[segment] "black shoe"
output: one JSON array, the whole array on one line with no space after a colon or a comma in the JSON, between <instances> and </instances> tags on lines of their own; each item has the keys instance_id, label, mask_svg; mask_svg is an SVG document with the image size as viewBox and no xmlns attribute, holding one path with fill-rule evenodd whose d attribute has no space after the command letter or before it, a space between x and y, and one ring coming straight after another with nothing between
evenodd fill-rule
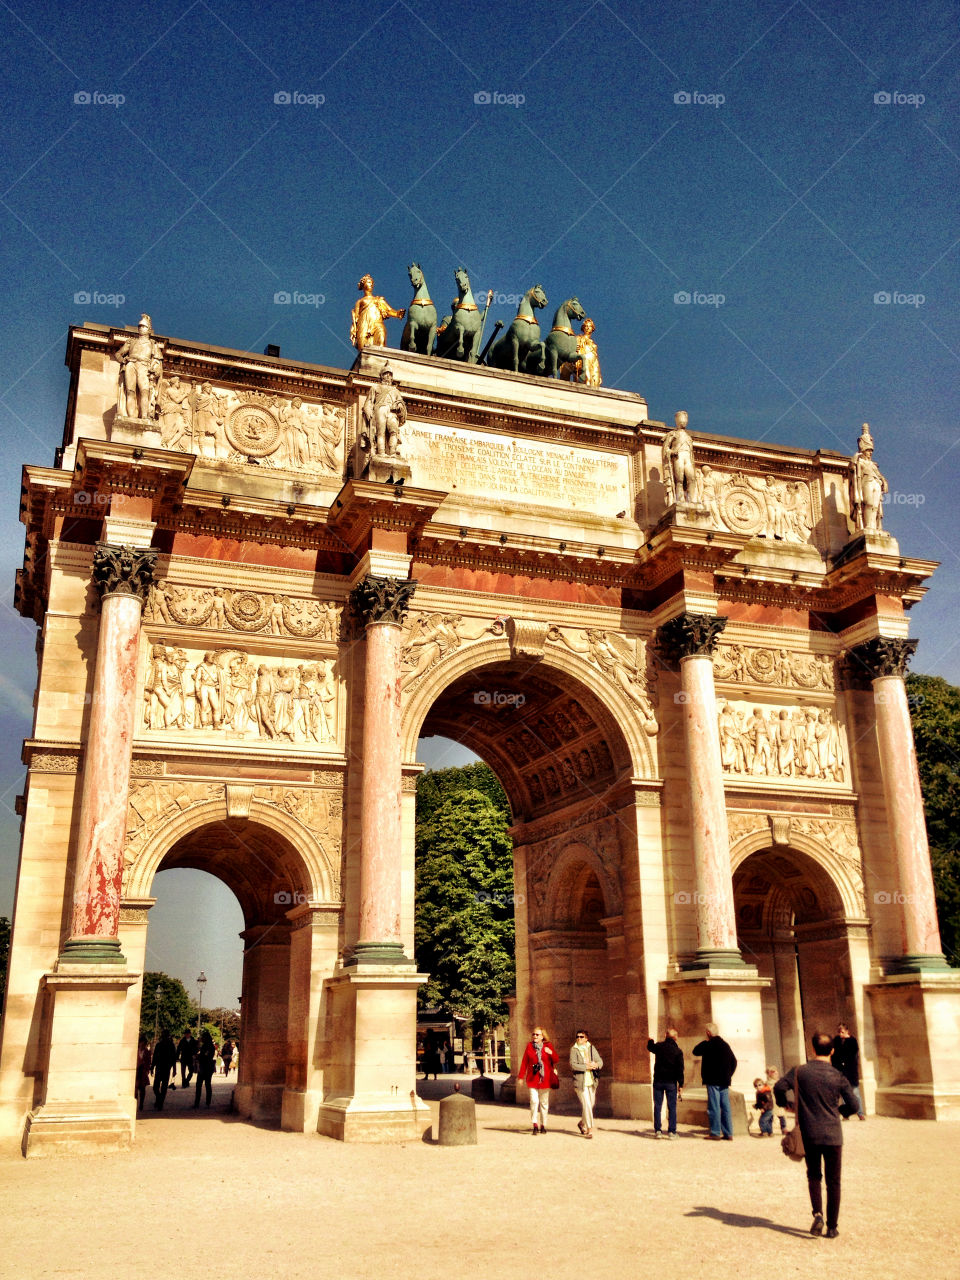
<instances>
[{"instance_id":1,"label":"black shoe","mask_svg":"<svg viewBox=\"0 0 960 1280\"><path fill-rule=\"evenodd\" d=\"M830 1239L837 1238L839 1234L838 1228L834 1226L835 1227L828 1227L826 1234L826 1238Z\"/></svg>"},{"instance_id":2,"label":"black shoe","mask_svg":"<svg viewBox=\"0 0 960 1280\"><path fill-rule=\"evenodd\" d=\"M819 1236L823 1233L824 1221L822 1213L814 1214L812 1223L810 1229L810 1233L815 1236Z\"/></svg>"}]
</instances>

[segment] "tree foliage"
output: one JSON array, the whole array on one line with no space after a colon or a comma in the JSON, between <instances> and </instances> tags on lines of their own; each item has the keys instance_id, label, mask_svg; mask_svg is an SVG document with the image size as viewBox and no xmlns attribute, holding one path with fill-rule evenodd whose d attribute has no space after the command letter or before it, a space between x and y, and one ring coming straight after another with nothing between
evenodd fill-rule
<instances>
[{"instance_id":1,"label":"tree foliage","mask_svg":"<svg viewBox=\"0 0 960 1280\"><path fill-rule=\"evenodd\" d=\"M504 1000L515 982L512 842L508 832L509 813L505 795L492 772L482 764L424 774L418 783L418 819L416 857L416 908L415 937L418 966L432 976L421 996L423 1005L440 1005L471 1021L476 1030L500 1023L506 1015Z\"/></svg>"},{"instance_id":2,"label":"tree foliage","mask_svg":"<svg viewBox=\"0 0 960 1280\"><path fill-rule=\"evenodd\" d=\"M175 1037L188 1027L195 1027L198 1010L196 1003L190 999L185 988L179 980L161 972L148 972L144 974L140 1018L140 1032L153 1039L155 1026L158 1022L160 1032L167 1028ZM160 990L158 1019L157 989L159 985Z\"/></svg>"},{"instance_id":3,"label":"tree foliage","mask_svg":"<svg viewBox=\"0 0 960 1280\"><path fill-rule=\"evenodd\" d=\"M960 690L939 677L910 674L907 683L926 818L943 948L951 964L960 966Z\"/></svg>"}]
</instances>

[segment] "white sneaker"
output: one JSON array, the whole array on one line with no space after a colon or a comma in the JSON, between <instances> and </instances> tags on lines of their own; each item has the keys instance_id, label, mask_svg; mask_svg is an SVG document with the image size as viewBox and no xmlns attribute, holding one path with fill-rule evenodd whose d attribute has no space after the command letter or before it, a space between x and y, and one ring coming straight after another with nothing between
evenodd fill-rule
<instances>
[{"instance_id":1,"label":"white sneaker","mask_svg":"<svg viewBox=\"0 0 960 1280\"><path fill-rule=\"evenodd\" d=\"M661 1139L663 1136L662 1132L660 1130L656 1130L653 1136L657 1139Z\"/></svg>"},{"instance_id":2,"label":"white sneaker","mask_svg":"<svg viewBox=\"0 0 960 1280\"><path fill-rule=\"evenodd\" d=\"M678 1138L678 1134L675 1132L669 1132L667 1136L669 1140L675 1140Z\"/></svg>"}]
</instances>

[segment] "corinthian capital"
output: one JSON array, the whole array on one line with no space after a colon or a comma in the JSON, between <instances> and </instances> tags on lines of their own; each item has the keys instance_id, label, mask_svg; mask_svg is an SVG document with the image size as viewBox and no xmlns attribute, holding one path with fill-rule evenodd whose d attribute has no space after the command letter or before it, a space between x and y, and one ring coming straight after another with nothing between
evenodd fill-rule
<instances>
[{"instance_id":1,"label":"corinthian capital","mask_svg":"<svg viewBox=\"0 0 960 1280\"><path fill-rule=\"evenodd\" d=\"M138 548L100 543L95 546L93 565L93 582L101 598L115 594L132 595L145 602L153 577L158 551L152 548Z\"/></svg>"},{"instance_id":2,"label":"corinthian capital","mask_svg":"<svg viewBox=\"0 0 960 1280\"><path fill-rule=\"evenodd\" d=\"M351 600L354 610L364 625L379 622L401 625L406 617L417 583L412 580L401 580L368 574L353 590Z\"/></svg>"},{"instance_id":3,"label":"corinthian capital","mask_svg":"<svg viewBox=\"0 0 960 1280\"><path fill-rule=\"evenodd\" d=\"M915 651L918 643L917 639L901 639L878 637L865 642L849 651L846 663L847 672L853 683L862 683L886 676L905 678L909 662Z\"/></svg>"},{"instance_id":4,"label":"corinthian capital","mask_svg":"<svg viewBox=\"0 0 960 1280\"><path fill-rule=\"evenodd\" d=\"M693 656L711 657L720 634L726 626L727 619L723 617L685 612L670 620L658 629L659 647L667 658L677 661L684 657Z\"/></svg>"}]
</instances>

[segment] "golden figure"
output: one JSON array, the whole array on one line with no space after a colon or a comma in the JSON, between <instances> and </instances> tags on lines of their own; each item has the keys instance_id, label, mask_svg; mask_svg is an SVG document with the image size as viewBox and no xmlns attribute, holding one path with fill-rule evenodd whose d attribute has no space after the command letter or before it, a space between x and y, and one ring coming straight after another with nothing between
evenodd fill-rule
<instances>
[{"instance_id":1,"label":"golden figure","mask_svg":"<svg viewBox=\"0 0 960 1280\"><path fill-rule=\"evenodd\" d=\"M577 338L577 352L582 358L582 379L578 374L578 366L572 362L562 362L557 376L563 380L580 381L582 385L597 387L602 386L602 380L599 362L597 345L591 336L597 327L591 318L584 318L581 327L581 333Z\"/></svg>"},{"instance_id":2,"label":"golden figure","mask_svg":"<svg viewBox=\"0 0 960 1280\"><path fill-rule=\"evenodd\" d=\"M404 318L406 309L393 309L384 298L373 294L374 283L372 275L365 274L357 286L364 296L355 304L351 314L350 342L360 351L367 345L386 346L385 318Z\"/></svg>"}]
</instances>

